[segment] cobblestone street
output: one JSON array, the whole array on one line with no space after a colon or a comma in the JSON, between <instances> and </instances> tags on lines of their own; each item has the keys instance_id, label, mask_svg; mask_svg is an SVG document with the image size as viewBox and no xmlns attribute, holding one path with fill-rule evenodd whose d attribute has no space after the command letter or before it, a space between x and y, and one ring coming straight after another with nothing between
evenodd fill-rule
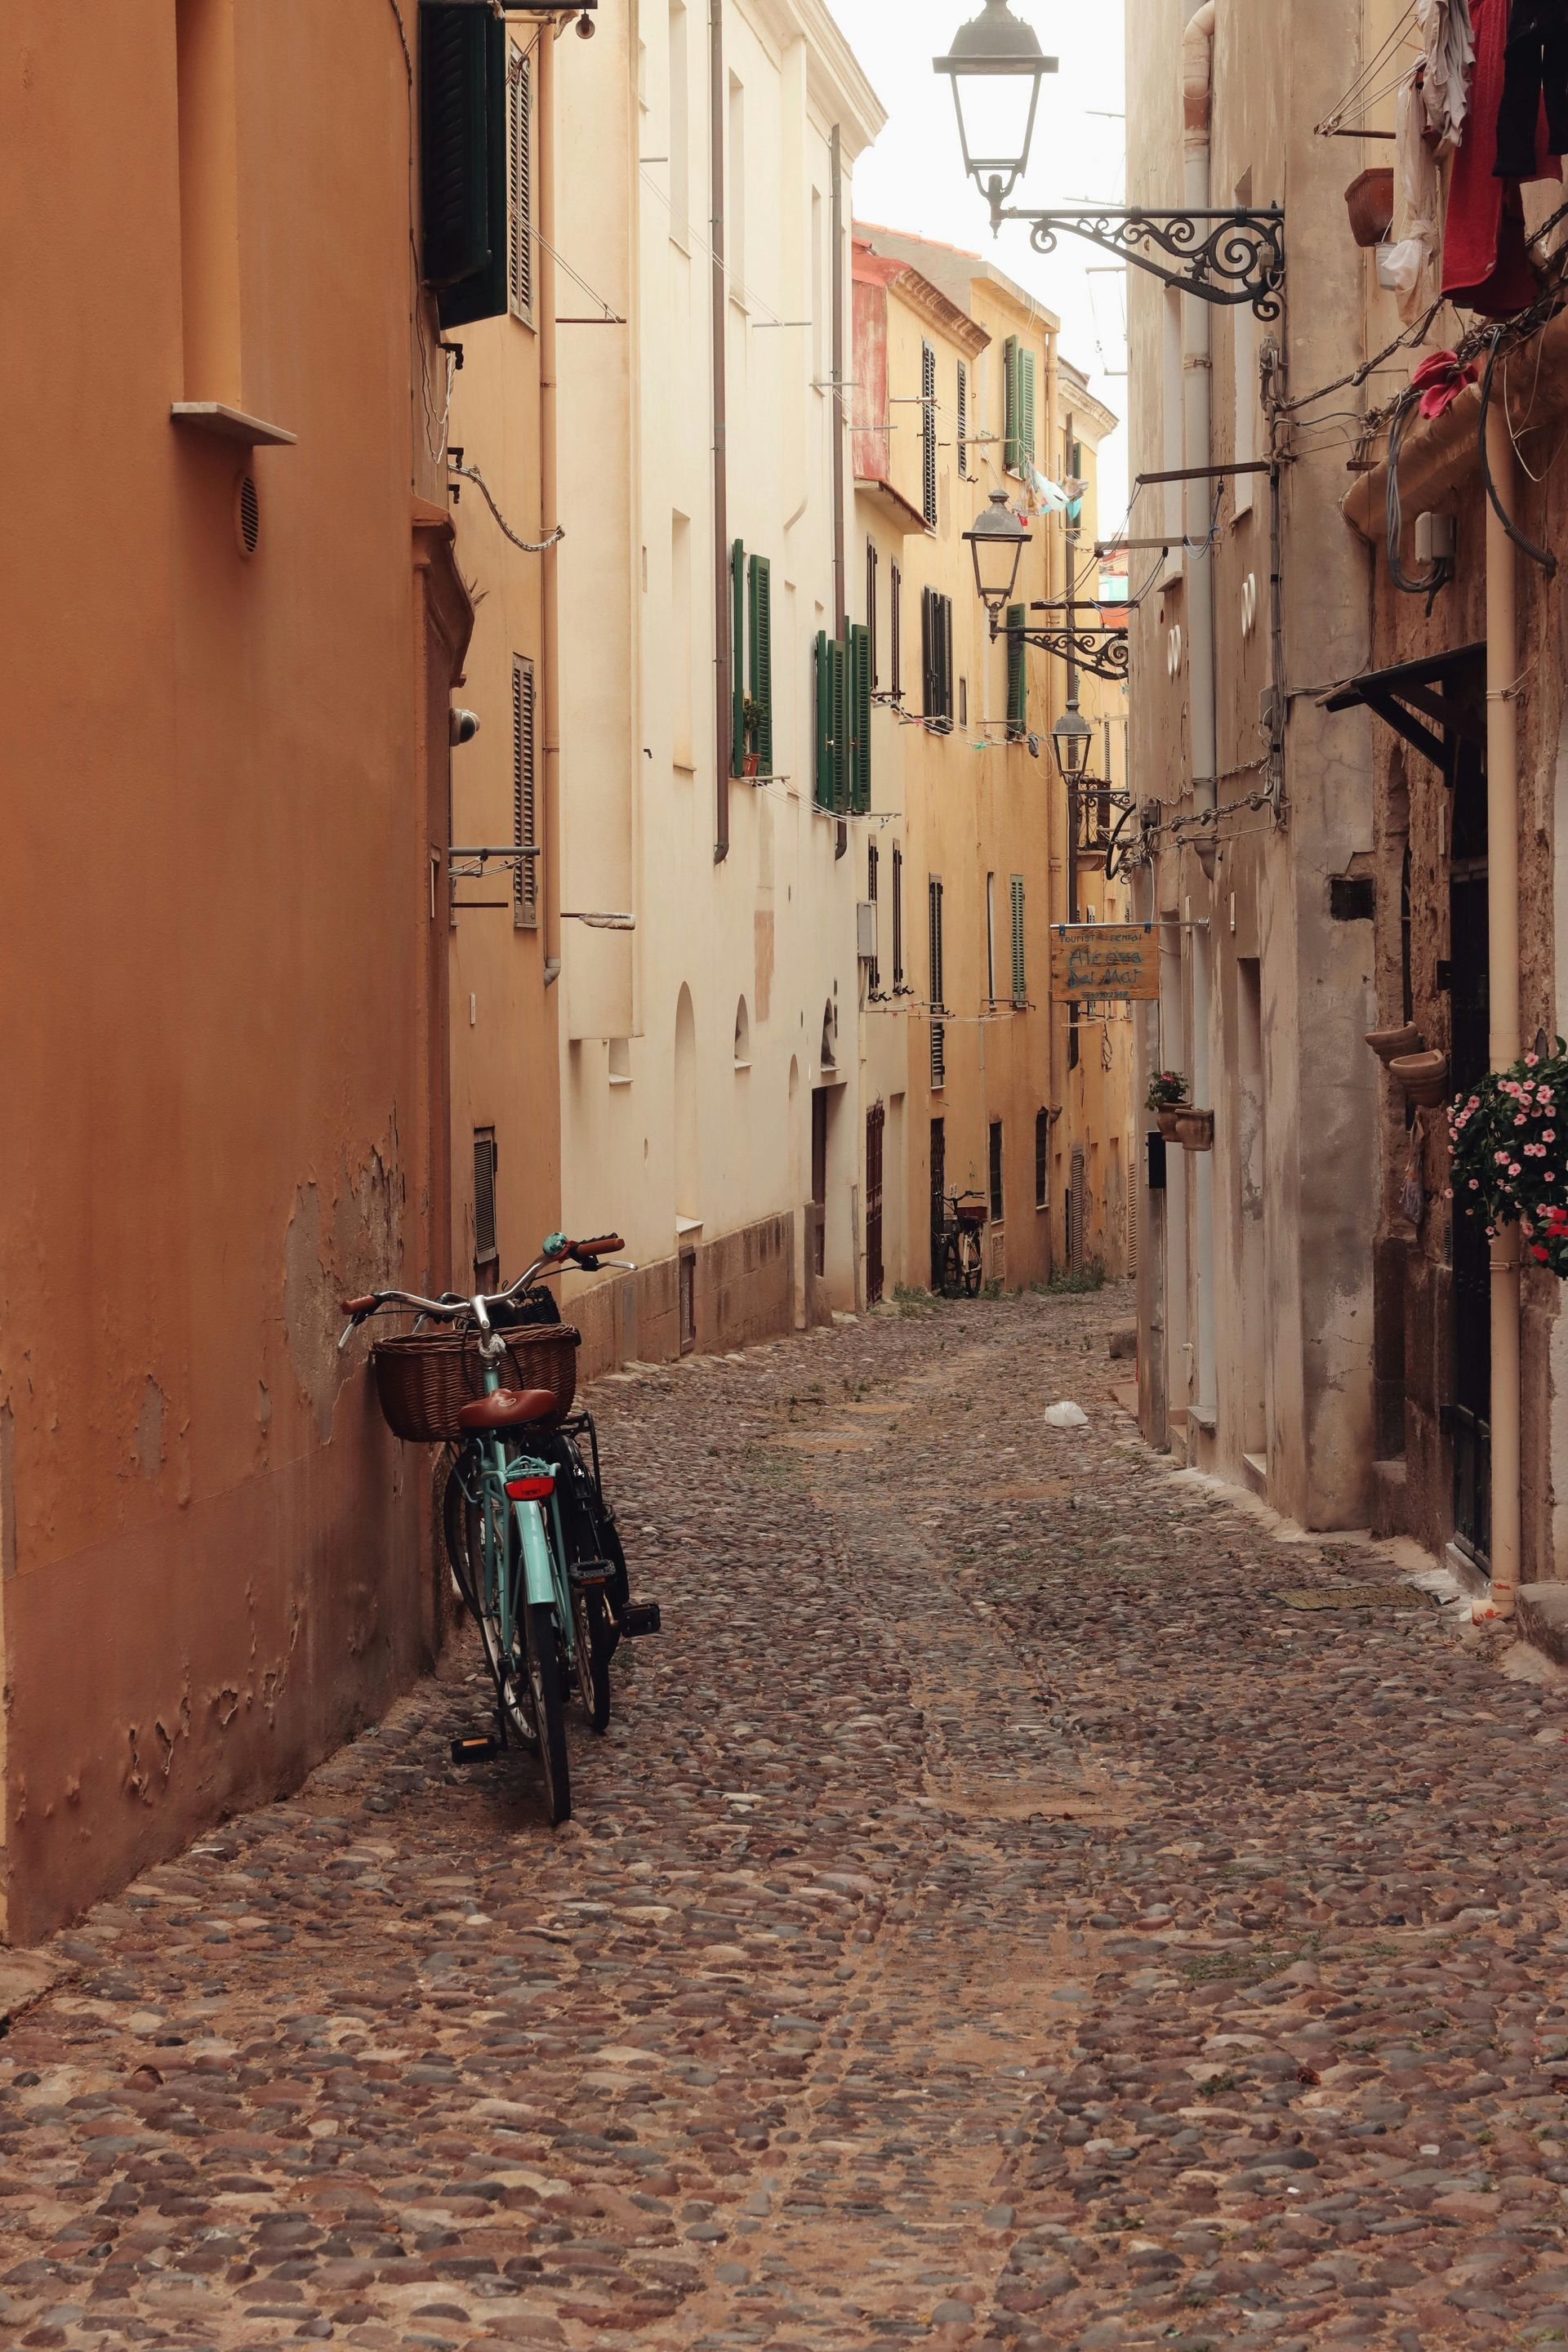
<instances>
[{"instance_id":1,"label":"cobblestone street","mask_svg":"<svg viewBox=\"0 0 1568 2352\"><path fill-rule=\"evenodd\" d=\"M342 2345L732 2347L1228 2346L1510 2347L1568 2337L1567 1702L1460 1641L1437 1608L1308 1613L1270 1595L1394 1573L1355 1544L1287 1542L1144 1449L1114 1394L1106 1338L1130 1301L1110 1292L892 1315L731 1359L619 1377L594 1394L637 1591L663 1603L666 1634L625 1657L607 1741L574 1724L576 1819L552 1838L524 1761L456 1770L447 1742L484 1718L474 1643L289 1801L233 1822L58 1940L63 1977L0 2043L0 2338L31 2347ZM1063 1397L1089 1412L1088 1429L1057 1433L1041 1412Z\"/></svg>"}]
</instances>

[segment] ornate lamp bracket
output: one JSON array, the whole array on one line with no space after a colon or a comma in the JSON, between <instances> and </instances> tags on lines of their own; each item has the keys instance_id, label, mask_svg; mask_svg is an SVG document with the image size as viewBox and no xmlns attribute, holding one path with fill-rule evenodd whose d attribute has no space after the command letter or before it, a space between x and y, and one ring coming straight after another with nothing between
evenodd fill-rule
<instances>
[{"instance_id":1,"label":"ornate lamp bracket","mask_svg":"<svg viewBox=\"0 0 1568 2352\"><path fill-rule=\"evenodd\" d=\"M993 230L1010 219L1028 226L1034 248L1044 256L1055 251L1062 231L1082 237L1183 292L1216 305L1249 304L1259 320L1273 320L1281 315L1285 269L1284 214L1282 208L1182 211L1150 210L1141 207L1038 212L1004 205L992 192Z\"/></svg>"},{"instance_id":2,"label":"ornate lamp bracket","mask_svg":"<svg viewBox=\"0 0 1568 2352\"><path fill-rule=\"evenodd\" d=\"M1129 676L1131 646L1126 632L1092 629L1046 629L1026 626L1016 630L997 629L994 634L1005 635L1051 655L1062 662L1111 682L1125 681Z\"/></svg>"}]
</instances>

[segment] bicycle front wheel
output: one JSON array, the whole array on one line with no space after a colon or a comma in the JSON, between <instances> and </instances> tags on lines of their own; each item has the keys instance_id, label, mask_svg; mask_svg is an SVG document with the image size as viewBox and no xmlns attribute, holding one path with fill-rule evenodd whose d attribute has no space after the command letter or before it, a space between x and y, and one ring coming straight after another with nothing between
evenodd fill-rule
<instances>
[{"instance_id":1,"label":"bicycle front wheel","mask_svg":"<svg viewBox=\"0 0 1568 2352\"><path fill-rule=\"evenodd\" d=\"M966 1296L972 1298L977 1297L981 1287L983 1273L983 1262L978 1243L973 1235L965 1234L963 1246L963 1283Z\"/></svg>"},{"instance_id":2,"label":"bicycle front wheel","mask_svg":"<svg viewBox=\"0 0 1568 2352\"><path fill-rule=\"evenodd\" d=\"M572 1801L564 1714L563 1662L552 1607L533 1602L522 1609L527 1651L527 1679L545 1786L547 1808L552 1825L559 1825L571 1817Z\"/></svg>"},{"instance_id":3,"label":"bicycle front wheel","mask_svg":"<svg viewBox=\"0 0 1568 2352\"><path fill-rule=\"evenodd\" d=\"M609 1609L602 1591L577 1586L573 1592L575 1663L578 1694L595 1734L603 1735L607 1729L611 1715L610 1661L614 1642Z\"/></svg>"}]
</instances>

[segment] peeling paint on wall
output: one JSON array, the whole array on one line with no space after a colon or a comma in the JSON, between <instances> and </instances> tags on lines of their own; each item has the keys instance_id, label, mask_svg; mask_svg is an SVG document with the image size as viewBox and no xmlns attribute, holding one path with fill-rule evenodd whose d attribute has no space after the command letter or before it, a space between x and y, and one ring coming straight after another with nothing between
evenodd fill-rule
<instances>
[{"instance_id":1,"label":"peeling paint on wall","mask_svg":"<svg viewBox=\"0 0 1568 2352\"><path fill-rule=\"evenodd\" d=\"M136 1425L134 1450L138 1465L143 1477L153 1481L157 1475L163 1459L163 1439L166 1407L163 1391L150 1373L145 1381L143 1399Z\"/></svg>"},{"instance_id":2,"label":"peeling paint on wall","mask_svg":"<svg viewBox=\"0 0 1568 2352\"><path fill-rule=\"evenodd\" d=\"M340 1302L345 1294L391 1284L396 1277L405 1188L397 1154L396 1113L391 1120L385 1150L372 1145L363 1161L339 1186L330 1211L330 1236L325 1234L321 1193L314 1180L298 1187L284 1244L283 1310L289 1352L302 1400L313 1414L321 1444L330 1442L337 1397L353 1365L338 1355L337 1341L342 1320ZM270 1421L271 1401L263 1384L260 1417L264 1436Z\"/></svg>"}]
</instances>

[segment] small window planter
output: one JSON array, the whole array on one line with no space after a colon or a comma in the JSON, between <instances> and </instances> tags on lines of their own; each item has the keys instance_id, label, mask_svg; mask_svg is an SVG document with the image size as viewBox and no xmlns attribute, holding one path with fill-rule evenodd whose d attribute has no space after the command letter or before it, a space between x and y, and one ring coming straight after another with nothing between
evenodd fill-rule
<instances>
[{"instance_id":1,"label":"small window planter","mask_svg":"<svg viewBox=\"0 0 1568 2352\"><path fill-rule=\"evenodd\" d=\"M1372 167L1361 173L1344 191L1352 238L1362 248L1373 248L1383 243L1389 234L1393 220L1394 194L1394 175L1392 167Z\"/></svg>"},{"instance_id":2,"label":"small window planter","mask_svg":"<svg viewBox=\"0 0 1568 2352\"><path fill-rule=\"evenodd\" d=\"M1420 1054L1425 1051L1425 1039L1418 1028L1411 1024L1367 1033L1364 1041L1384 1065L1391 1065L1395 1059Z\"/></svg>"},{"instance_id":3,"label":"small window planter","mask_svg":"<svg viewBox=\"0 0 1568 2352\"><path fill-rule=\"evenodd\" d=\"M1391 1075L1403 1088L1408 1100L1418 1108L1436 1108L1447 1101L1449 1087L1448 1056L1438 1049L1394 1055L1386 1063Z\"/></svg>"},{"instance_id":4,"label":"small window planter","mask_svg":"<svg viewBox=\"0 0 1568 2352\"><path fill-rule=\"evenodd\" d=\"M1161 1136L1168 1142L1179 1140L1178 1119L1187 1094L1187 1083L1180 1072L1171 1070L1159 1070L1152 1075L1146 1097L1146 1108L1154 1115Z\"/></svg>"},{"instance_id":5,"label":"small window planter","mask_svg":"<svg viewBox=\"0 0 1568 2352\"><path fill-rule=\"evenodd\" d=\"M1174 1112L1176 1139L1184 1150L1190 1152L1211 1151L1214 1144L1215 1117L1213 1110L1183 1106Z\"/></svg>"}]
</instances>

